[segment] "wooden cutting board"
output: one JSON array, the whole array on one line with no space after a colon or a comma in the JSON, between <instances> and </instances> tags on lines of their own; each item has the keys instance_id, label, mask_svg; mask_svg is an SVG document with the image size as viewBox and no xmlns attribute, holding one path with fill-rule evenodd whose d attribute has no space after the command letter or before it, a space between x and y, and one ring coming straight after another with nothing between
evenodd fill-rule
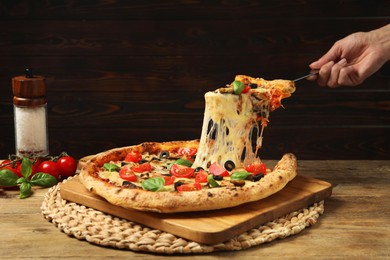
<instances>
[{"instance_id":1,"label":"wooden cutting board","mask_svg":"<svg viewBox=\"0 0 390 260\"><path fill-rule=\"evenodd\" d=\"M241 205L233 208L200 212L173 213L173 214L146 212L135 210L131 210L116 206L109 203L104 199L90 192L82 185L77 177L61 184L60 193L63 199L81 204L109 214L142 224L146 226L164 231L199 243L210 244L216 244L225 241L250 229L294 211L303 208L320 201L330 196L332 192L332 185L324 181L312 178L301 176L297 176L281 191L269 197L262 200Z\"/></svg>"}]
</instances>

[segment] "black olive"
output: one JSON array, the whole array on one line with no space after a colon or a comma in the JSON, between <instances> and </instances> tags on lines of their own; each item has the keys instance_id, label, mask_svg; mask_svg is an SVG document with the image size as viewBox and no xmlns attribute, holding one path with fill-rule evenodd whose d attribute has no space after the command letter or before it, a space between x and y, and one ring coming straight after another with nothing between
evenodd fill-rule
<instances>
[{"instance_id":1,"label":"black olive","mask_svg":"<svg viewBox=\"0 0 390 260\"><path fill-rule=\"evenodd\" d=\"M161 175L166 176L168 176L169 177L173 175L169 173L165 173Z\"/></svg>"},{"instance_id":2,"label":"black olive","mask_svg":"<svg viewBox=\"0 0 390 260\"><path fill-rule=\"evenodd\" d=\"M123 181L122 184L122 186L128 188L133 188L131 189L137 188L137 186L131 182L129 181Z\"/></svg>"},{"instance_id":3,"label":"black olive","mask_svg":"<svg viewBox=\"0 0 390 260\"><path fill-rule=\"evenodd\" d=\"M174 183L174 188L177 192L177 187L181 186L182 184L183 186L183 183L179 181L177 182Z\"/></svg>"},{"instance_id":4,"label":"black olive","mask_svg":"<svg viewBox=\"0 0 390 260\"><path fill-rule=\"evenodd\" d=\"M252 88L250 89L254 89L258 87L258 85L254 83L249 83L251 84L247 84Z\"/></svg>"},{"instance_id":5,"label":"black olive","mask_svg":"<svg viewBox=\"0 0 390 260\"><path fill-rule=\"evenodd\" d=\"M232 171L235 167L235 165L233 161L229 160L227 160L224 164L224 168L229 171Z\"/></svg>"},{"instance_id":6,"label":"black olive","mask_svg":"<svg viewBox=\"0 0 390 260\"><path fill-rule=\"evenodd\" d=\"M196 168L195 167L194 172L198 172L205 169L202 168L204 167L200 167L200 166Z\"/></svg>"},{"instance_id":7,"label":"black olive","mask_svg":"<svg viewBox=\"0 0 390 260\"><path fill-rule=\"evenodd\" d=\"M164 158L164 159L169 157L169 151L162 151L160 154L160 158Z\"/></svg>"},{"instance_id":8,"label":"black olive","mask_svg":"<svg viewBox=\"0 0 390 260\"><path fill-rule=\"evenodd\" d=\"M220 181L223 180L223 176L219 175L215 175L213 176L214 180Z\"/></svg>"},{"instance_id":9,"label":"black olive","mask_svg":"<svg viewBox=\"0 0 390 260\"><path fill-rule=\"evenodd\" d=\"M140 164L144 164L145 163L149 161L145 159L141 159L138 163Z\"/></svg>"},{"instance_id":10,"label":"black olive","mask_svg":"<svg viewBox=\"0 0 390 260\"><path fill-rule=\"evenodd\" d=\"M256 182L263 178L264 176L264 174L260 173L253 175L253 181Z\"/></svg>"},{"instance_id":11,"label":"black olive","mask_svg":"<svg viewBox=\"0 0 390 260\"><path fill-rule=\"evenodd\" d=\"M154 157L150 160L153 161L161 161L160 158Z\"/></svg>"},{"instance_id":12,"label":"black olive","mask_svg":"<svg viewBox=\"0 0 390 260\"><path fill-rule=\"evenodd\" d=\"M121 167L122 167L128 164L127 162L121 162Z\"/></svg>"}]
</instances>

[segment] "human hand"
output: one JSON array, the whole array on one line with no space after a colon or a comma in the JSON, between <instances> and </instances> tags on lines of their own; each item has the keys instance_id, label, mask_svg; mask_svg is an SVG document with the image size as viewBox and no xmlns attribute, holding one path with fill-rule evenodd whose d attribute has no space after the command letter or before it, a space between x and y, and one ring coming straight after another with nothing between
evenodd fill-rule
<instances>
[{"instance_id":1,"label":"human hand","mask_svg":"<svg viewBox=\"0 0 390 260\"><path fill-rule=\"evenodd\" d=\"M360 84L366 79L382 67L390 58L390 24L379 29L368 32L362 32L354 33L336 42L327 53L318 60L309 65L311 69L319 69L318 76L314 76L307 78L310 80L317 80L317 83L321 86L335 87L342 86L355 86Z\"/></svg>"}]
</instances>

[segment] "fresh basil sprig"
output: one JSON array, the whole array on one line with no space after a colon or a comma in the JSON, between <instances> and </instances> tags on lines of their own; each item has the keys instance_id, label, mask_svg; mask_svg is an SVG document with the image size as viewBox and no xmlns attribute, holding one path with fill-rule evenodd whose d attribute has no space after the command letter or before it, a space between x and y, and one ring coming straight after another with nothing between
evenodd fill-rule
<instances>
[{"instance_id":1,"label":"fresh basil sprig","mask_svg":"<svg viewBox=\"0 0 390 260\"><path fill-rule=\"evenodd\" d=\"M106 170L111 171L109 172L115 171L119 171L120 169L120 167L118 165L110 163L104 163L103 168Z\"/></svg>"},{"instance_id":2,"label":"fresh basil sprig","mask_svg":"<svg viewBox=\"0 0 390 260\"><path fill-rule=\"evenodd\" d=\"M10 187L15 186L19 186L20 192L19 196L21 199L26 198L32 195L32 189L31 191L32 186L50 187L58 183L57 179L51 175L44 173L40 172L33 175L30 181L30 177L32 173L32 163L29 158L25 157L22 160L21 169L23 177L19 177L11 171L7 169L0 170L0 186Z\"/></svg>"},{"instance_id":3,"label":"fresh basil sprig","mask_svg":"<svg viewBox=\"0 0 390 260\"><path fill-rule=\"evenodd\" d=\"M252 174L245 171L240 171L238 172L234 172L230 177L231 180L244 180L250 175Z\"/></svg>"}]
</instances>

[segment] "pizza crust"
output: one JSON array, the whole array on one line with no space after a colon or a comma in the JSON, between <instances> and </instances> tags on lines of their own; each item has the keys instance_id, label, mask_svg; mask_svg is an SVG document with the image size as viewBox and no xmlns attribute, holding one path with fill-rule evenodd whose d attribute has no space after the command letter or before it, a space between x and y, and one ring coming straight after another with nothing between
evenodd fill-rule
<instances>
[{"instance_id":1,"label":"pizza crust","mask_svg":"<svg viewBox=\"0 0 390 260\"><path fill-rule=\"evenodd\" d=\"M295 156L290 153L284 155L271 172L259 181L250 186L248 185L241 187L220 187L187 192L155 192L139 189L134 189L116 186L98 177L96 173L101 165L112 160L122 160L130 150L136 150L142 152L146 149L160 149L164 150L177 149L181 147L197 146L198 141L187 141L156 143L151 142L140 144L140 145L114 149L97 155L83 167L80 173L80 180L88 190L104 198L112 204L126 208L164 213L199 211L213 210L232 207L240 205L244 203L255 201L265 198L279 191L290 181L297 175L297 161Z\"/></svg>"}]
</instances>

